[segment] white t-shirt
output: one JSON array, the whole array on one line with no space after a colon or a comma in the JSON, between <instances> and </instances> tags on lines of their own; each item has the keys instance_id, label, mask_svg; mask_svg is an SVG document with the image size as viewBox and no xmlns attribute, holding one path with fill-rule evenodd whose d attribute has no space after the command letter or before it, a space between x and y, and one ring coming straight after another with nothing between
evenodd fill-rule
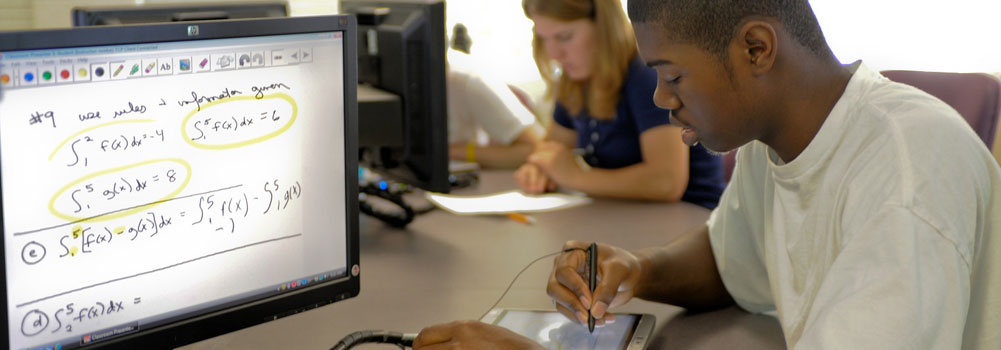
<instances>
[{"instance_id":1,"label":"white t-shirt","mask_svg":"<svg viewBox=\"0 0 1001 350\"><path fill-rule=\"evenodd\" d=\"M448 50L449 69L447 75L447 108L449 128L449 143L453 144L471 142L484 143L478 136L481 130L488 134L490 143L507 145L514 141L523 130L535 123L535 117L518 99L507 85L488 74L479 73L470 56L454 50Z\"/></svg>"},{"instance_id":2,"label":"white t-shirt","mask_svg":"<svg viewBox=\"0 0 1001 350\"><path fill-rule=\"evenodd\" d=\"M889 81L858 62L851 67L856 72L814 139L798 157L785 165L769 146L756 141L740 148L733 178L708 222L713 250L724 285L740 306L748 311L778 315L788 346L806 349L1001 349L1001 173L997 163L962 117L945 103L913 87Z\"/></svg>"}]
</instances>

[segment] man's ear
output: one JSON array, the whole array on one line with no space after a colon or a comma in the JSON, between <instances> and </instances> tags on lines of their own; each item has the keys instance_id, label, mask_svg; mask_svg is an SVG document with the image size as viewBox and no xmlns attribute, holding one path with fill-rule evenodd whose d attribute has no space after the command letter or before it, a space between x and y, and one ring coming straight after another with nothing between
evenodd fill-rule
<instances>
[{"instance_id":1,"label":"man's ear","mask_svg":"<svg viewBox=\"0 0 1001 350\"><path fill-rule=\"evenodd\" d=\"M747 65L751 73L755 75L761 75L771 70L774 64L777 50L778 40L774 26L770 23L758 20L745 21L737 33L736 47L737 54L733 63Z\"/></svg>"}]
</instances>

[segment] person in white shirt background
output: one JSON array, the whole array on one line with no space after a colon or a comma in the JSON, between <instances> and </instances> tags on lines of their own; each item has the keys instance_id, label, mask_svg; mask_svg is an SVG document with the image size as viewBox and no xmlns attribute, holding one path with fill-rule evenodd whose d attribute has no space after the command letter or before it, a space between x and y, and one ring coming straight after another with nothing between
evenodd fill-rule
<instances>
[{"instance_id":1,"label":"person in white shirt background","mask_svg":"<svg viewBox=\"0 0 1001 350\"><path fill-rule=\"evenodd\" d=\"M592 294L578 271L583 271L584 254L577 250L557 257L547 290L563 314L584 324L589 309L601 324L615 317L606 311L635 297L697 309L712 309L735 303L749 312L772 314L779 319L788 347L812 349L1001 349L1001 196L1001 170L985 146L957 112L943 102L915 88L890 81L858 62L842 66L829 48L807 0L630 0L628 6L642 58L659 72L655 103L672 111L672 122L682 127L683 142L722 152L740 147L733 177L707 224L666 245L631 251L599 244L598 287ZM426 327L415 341L415 349L492 349L540 348L525 338L499 327L467 321ZM572 241L565 248L584 248L588 243Z\"/></svg>"},{"instance_id":2,"label":"person in white shirt background","mask_svg":"<svg viewBox=\"0 0 1001 350\"><path fill-rule=\"evenodd\" d=\"M460 23L453 32L452 47L447 53L448 68L447 73L447 107L449 131L450 159L477 163L486 168L516 168L524 163L540 141L543 129L526 103L515 94L515 90L490 73L483 70L469 54L471 41Z\"/></svg>"}]
</instances>

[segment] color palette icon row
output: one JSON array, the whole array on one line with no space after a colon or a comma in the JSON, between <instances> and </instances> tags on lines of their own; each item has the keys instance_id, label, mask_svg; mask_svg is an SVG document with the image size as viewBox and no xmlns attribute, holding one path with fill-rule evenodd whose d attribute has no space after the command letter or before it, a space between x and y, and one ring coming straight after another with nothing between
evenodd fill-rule
<instances>
[{"instance_id":1,"label":"color palette icon row","mask_svg":"<svg viewBox=\"0 0 1001 350\"><path fill-rule=\"evenodd\" d=\"M51 65L37 64L42 62L27 62L16 67L7 67L0 69L0 87L24 87L79 82L118 80L154 76L171 75L286 65L312 61L312 48L296 48L261 51L254 51L218 54L207 54L176 57L165 57L145 59L121 60L113 60L108 62L65 65Z\"/></svg>"},{"instance_id":2,"label":"color palette icon row","mask_svg":"<svg viewBox=\"0 0 1001 350\"><path fill-rule=\"evenodd\" d=\"M57 67L53 66L32 67L16 69L5 69L0 72L0 85L5 86L27 86L66 83L77 81L89 81L91 73L90 68L86 66L63 66Z\"/></svg>"}]
</instances>

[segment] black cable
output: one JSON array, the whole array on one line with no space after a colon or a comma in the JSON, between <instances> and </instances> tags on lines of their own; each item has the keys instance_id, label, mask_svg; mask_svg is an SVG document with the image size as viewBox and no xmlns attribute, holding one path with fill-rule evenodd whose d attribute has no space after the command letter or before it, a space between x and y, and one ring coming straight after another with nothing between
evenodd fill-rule
<instances>
[{"instance_id":1,"label":"black cable","mask_svg":"<svg viewBox=\"0 0 1001 350\"><path fill-rule=\"evenodd\" d=\"M479 180L478 172L471 172L469 173L461 173L453 174L449 175L449 181L451 189L460 189L468 187L476 184Z\"/></svg>"},{"instance_id":2,"label":"black cable","mask_svg":"<svg viewBox=\"0 0 1001 350\"><path fill-rule=\"evenodd\" d=\"M330 350L346 350L363 343L381 343L398 345L402 349L412 346L417 334L409 333L407 334L396 332L373 330L365 330L352 333L342 339L335 345Z\"/></svg>"},{"instance_id":3,"label":"black cable","mask_svg":"<svg viewBox=\"0 0 1001 350\"><path fill-rule=\"evenodd\" d=\"M437 207L437 206L433 204L430 204L423 208L415 208L414 211L416 215L422 215L430 212L438 208Z\"/></svg>"},{"instance_id":4,"label":"black cable","mask_svg":"<svg viewBox=\"0 0 1001 350\"><path fill-rule=\"evenodd\" d=\"M340 340L331 350L347 350L357 345L365 343L375 343L394 344L399 346L403 349L412 346L417 334L411 333L403 333L380 330L367 330L352 333ZM548 254L540 257L527 264L514 278L502 294L497 300L479 319L483 319L490 311L500 303L520 276L529 268L536 263L546 258L576 250L586 250L582 248L570 248Z\"/></svg>"},{"instance_id":5,"label":"black cable","mask_svg":"<svg viewBox=\"0 0 1001 350\"><path fill-rule=\"evenodd\" d=\"M407 203L404 200L401 193L393 192L379 188L372 184L368 184L360 187L360 193L381 198L394 204L400 208L401 212L395 213L376 209L366 200L359 199L359 208L361 212L376 218L394 227L403 227L412 222L416 214L413 208Z\"/></svg>"},{"instance_id":6,"label":"black cable","mask_svg":"<svg viewBox=\"0 0 1001 350\"><path fill-rule=\"evenodd\" d=\"M487 309L487 311L478 319L483 319L490 311L494 309L509 291L517 280L526 270L539 261L546 258L557 255L569 252L576 250L586 250L581 248L569 248L563 250L545 255L538 258L534 260L524 267L514 278L502 294L492 306Z\"/></svg>"}]
</instances>

